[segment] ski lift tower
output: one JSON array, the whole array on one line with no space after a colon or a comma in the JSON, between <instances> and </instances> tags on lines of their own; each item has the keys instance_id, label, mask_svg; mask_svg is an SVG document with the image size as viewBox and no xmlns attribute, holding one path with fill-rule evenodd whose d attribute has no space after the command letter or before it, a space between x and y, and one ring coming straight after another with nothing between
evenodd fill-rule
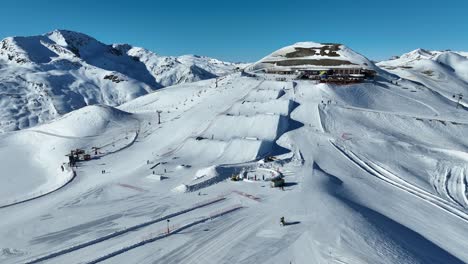
<instances>
[{"instance_id":1,"label":"ski lift tower","mask_svg":"<svg viewBox=\"0 0 468 264\"><path fill-rule=\"evenodd\" d=\"M160 116L162 112L161 110L157 110L158 118L158 124L161 124L161 120Z\"/></svg>"}]
</instances>

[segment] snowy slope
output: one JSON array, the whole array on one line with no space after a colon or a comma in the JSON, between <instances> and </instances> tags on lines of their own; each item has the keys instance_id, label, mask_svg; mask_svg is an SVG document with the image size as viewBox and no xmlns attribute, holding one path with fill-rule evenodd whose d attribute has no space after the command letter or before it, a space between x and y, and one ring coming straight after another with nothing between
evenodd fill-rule
<instances>
[{"instance_id":1,"label":"snowy slope","mask_svg":"<svg viewBox=\"0 0 468 264\"><path fill-rule=\"evenodd\" d=\"M33 126L87 105L100 104L116 106L165 86L207 79L232 73L238 66L237 64L224 62L209 58L189 55L178 57L161 56L147 50L124 44L107 45L85 34L63 30L56 30L40 36L20 37L10 37L0 41L0 131L9 131Z\"/></svg>"},{"instance_id":2,"label":"snowy slope","mask_svg":"<svg viewBox=\"0 0 468 264\"><path fill-rule=\"evenodd\" d=\"M464 52L442 51L430 51L422 49L418 49L405 54L396 59L379 62L378 66L391 72L401 77L420 83L429 88L432 89L450 99L456 94L468 92L468 58Z\"/></svg>"},{"instance_id":3,"label":"snowy slope","mask_svg":"<svg viewBox=\"0 0 468 264\"><path fill-rule=\"evenodd\" d=\"M379 70L379 77L369 82L346 85L322 84L307 80L279 81L265 73L250 77L233 74L216 80L206 80L167 87L125 103L116 108L108 106L90 106L70 113L52 122L33 128L1 135L0 184L9 195L0 196L0 262L5 263L373 263L398 264L417 263L468 263L468 189L467 178L468 118L464 107L456 108L452 101L441 93L447 84L430 87ZM92 160L78 163L75 178L66 182L59 166L69 151L77 146L92 154ZM284 177L286 184L283 190L270 187L269 179ZM362 60L362 55L350 55L349 60ZM284 215L287 226L280 226L279 220ZM238 182L229 179L236 175L241 178ZM92 147L101 147L96 156ZM11 152L18 158L8 158Z\"/></svg>"},{"instance_id":4,"label":"snowy slope","mask_svg":"<svg viewBox=\"0 0 468 264\"><path fill-rule=\"evenodd\" d=\"M0 199L0 207L14 203L18 203L57 190L74 178L73 169L64 164L69 160L65 156L71 149L82 148L101 147L101 152L119 148L115 144L125 146L132 143L138 124L129 114L107 106L100 106L96 105L82 108L57 119L55 122L23 130L17 133L8 133L1 141L2 147L0 153L0 158L4 161L0 165L0 170L7 173L2 174L2 181ZM102 138L101 134L110 134L109 130L115 133L125 133L125 137L111 138ZM116 142L113 147L103 143ZM60 170L63 165L66 170Z\"/></svg>"}]
</instances>

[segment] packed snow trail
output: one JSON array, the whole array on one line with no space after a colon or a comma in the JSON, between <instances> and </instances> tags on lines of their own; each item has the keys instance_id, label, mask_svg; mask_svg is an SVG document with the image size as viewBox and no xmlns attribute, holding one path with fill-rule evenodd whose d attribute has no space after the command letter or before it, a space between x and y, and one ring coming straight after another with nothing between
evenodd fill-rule
<instances>
[{"instance_id":1,"label":"packed snow trail","mask_svg":"<svg viewBox=\"0 0 468 264\"><path fill-rule=\"evenodd\" d=\"M83 243L64 249L54 252L32 260L25 262L29 264L37 263L55 258L62 255L99 243L104 241L110 239L123 235L127 233L132 232L150 225L167 220L203 207L211 205L226 199L224 196L219 198L213 199L208 201L197 204L192 207L188 208L184 210L160 217L156 219L133 226L132 226L96 239Z\"/></svg>"},{"instance_id":2,"label":"packed snow trail","mask_svg":"<svg viewBox=\"0 0 468 264\"><path fill-rule=\"evenodd\" d=\"M23 131L38 133L50 136L52 136L67 139L77 139L79 140L89 138L94 138L99 136L101 135L94 135L79 137L75 136L71 136L61 135L44 131L32 129L27 129Z\"/></svg>"},{"instance_id":3,"label":"packed snow trail","mask_svg":"<svg viewBox=\"0 0 468 264\"><path fill-rule=\"evenodd\" d=\"M461 210L453 206L447 202L443 199L405 181L402 178L392 174L392 173L378 165L368 160L364 160L364 158L360 158L350 150L339 146L335 142L330 142L335 148L351 161L364 170L384 181L394 186L410 193L440 208L448 213L452 214L458 217L467 222L468 222L468 214Z\"/></svg>"},{"instance_id":4,"label":"packed snow trail","mask_svg":"<svg viewBox=\"0 0 468 264\"><path fill-rule=\"evenodd\" d=\"M215 214L208 216L196 221L183 225L180 227L173 230L168 233L162 234L156 236L139 242L125 247L121 249L114 251L103 256L85 263L89 264L93 264L101 262L105 260L126 252L149 243L162 239L197 225L208 221L225 215L236 211L243 208L242 206L234 206L234 207L223 209L219 212Z\"/></svg>"}]
</instances>

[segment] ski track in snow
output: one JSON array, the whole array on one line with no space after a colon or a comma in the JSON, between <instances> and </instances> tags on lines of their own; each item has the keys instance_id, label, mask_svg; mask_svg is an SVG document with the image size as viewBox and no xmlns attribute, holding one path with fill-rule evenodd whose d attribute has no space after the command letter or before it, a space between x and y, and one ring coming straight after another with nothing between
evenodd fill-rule
<instances>
[{"instance_id":1,"label":"ski track in snow","mask_svg":"<svg viewBox=\"0 0 468 264\"><path fill-rule=\"evenodd\" d=\"M381 85L377 85L375 86L389 93L391 93L397 96L399 96L405 98L414 102L422 105L431 110L436 116L440 114L436 109L428 104L414 98L404 95L400 93L396 93L396 92L389 89L386 89L380 86Z\"/></svg>"},{"instance_id":2,"label":"ski track in snow","mask_svg":"<svg viewBox=\"0 0 468 264\"><path fill-rule=\"evenodd\" d=\"M23 131L32 132L33 132L42 134L50 136L62 138L67 139L77 139L79 140L89 138L94 138L99 136L100 135L95 135L79 137L75 136L69 136L61 135L54 133L38 130L30 129L28 129Z\"/></svg>"},{"instance_id":3,"label":"ski track in snow","mask_svg":"<svg viewBox=\"0 0 468 264\"><path fill-rule=\"evenodd\" d=\"M449 123L455 123L468 126L468 123L461 122L456 120L450 120L441 118L437 116L430 116L412 115L398 112L394 112L378 110L369 109L357 107L346 105L335 105L335 107L339 107L345 109L359 111L373 113L378 113L382 114L391 115L416 119L430 120L434 120L441 121Z\"/></svg>"},{"instance_id":4,"label":"ski track in snow","mask_svg":"<svg viewBox=\"0 0 468 264\"><path fill-rule=\"evenodd\" d=\"M93 240L78 244L74 246L50 253L41 257L25 262L27 264L32 264L41 262L52 259L65 254L91 246L116 237L121 236L153 224L161 222L166 220L192 211L197 209L217 203L226 199L225 197L220 197L208 201L202 202L187 209L183 210L164 216L157 218L157 219L146 222L126 228L116 232L97 238Z\"/></svg>"},{"instance_id":5,"label":"ski track in snow","mask_svg":"<svg viewBox=\"0 0 468 264\"><path fill-rule=\"evenodd\" d=\"M203 218L199 220L186 224L180 227L165 234L161 234L152 238L146 239L142 241L124 247L118 250L112 252L93 260L85 262L87 264L95 264L124 253L136 248L140 247L152 242L165 238L174 234L180 233L182 231L197 225L208 221L225 215L236 211L243 208L242 206L235 206L230 208L224 209L217 213Z\"/></svg>"},{"instance_id":6,"label":"ski track in snow","mask_svg":"<svg viewBox=\"0 0 468 264\"><path fill-rule=\"evenodd\" d=\"M351 151L338 145L334 142L330 141L330 142L340 153L357 166L369 173L390 184L402 190L412 194L433 205L467 222L468 222L468 214L461 210L453 206L441 198L426 191L416 186L411 184L371 161L359 157Z\"/></svg>"},{"instance_id":7,"label":"ski track in snow","mask_svg":"<svg viewBox=\"0 0 468 264\"><path fill-rule=\"evenodd\" d=\"M456 204L465 209L468 206L466 192L467 187L466 182L465 170L461 167L449 167L442 171L438 171L434 173L435 175L431 182L434 189L437 193L446 197ZM456 168L457 169L462 171L459 173L455 173ZM449 163L447 166L451 166Z\"/></svg>"}]
</instances>

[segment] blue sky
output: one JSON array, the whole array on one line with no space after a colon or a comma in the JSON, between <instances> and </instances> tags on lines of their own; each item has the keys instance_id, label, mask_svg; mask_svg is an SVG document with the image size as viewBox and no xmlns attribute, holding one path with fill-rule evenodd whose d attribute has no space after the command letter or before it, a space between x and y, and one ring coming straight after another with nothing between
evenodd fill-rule
<instances>
[{"instance_id":1,"label":"blue sky","mask_svg":"<svg viewBox=\"0 0 468 264\"><path fill-rule=\"evenodd\" d=\"M343 43L372 59L382 59L418 48L437 49L468 50L468 0L447 0L443 1L423 0L393 0L389 1L369 0L314 0L258 1L250 0L222 1L194 1L173 0L167 1L113 0L72 0L13 0L0 2L0 38L11 36L39 35L57 28L73 30L88 34L105 43L126 43L147 48L160 54L167 55L198 54L233 61L254 61L283 46L300 41L333 42Z\"/></svg>"}]
</instances>

